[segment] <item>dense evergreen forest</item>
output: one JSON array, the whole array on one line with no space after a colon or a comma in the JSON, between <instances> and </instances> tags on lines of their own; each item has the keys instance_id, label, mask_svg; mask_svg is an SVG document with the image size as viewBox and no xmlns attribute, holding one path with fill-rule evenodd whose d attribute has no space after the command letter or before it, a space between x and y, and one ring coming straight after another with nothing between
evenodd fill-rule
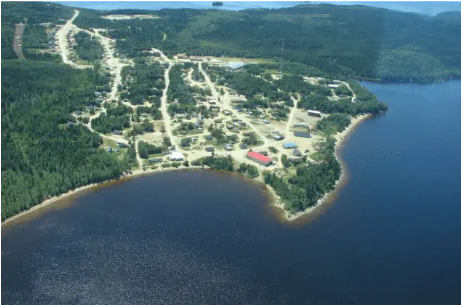
<instances>
[{"instance_id":1,"label":"dense evergreen forest","mask_svg":"<svg viewBox=\"0 0 461 305\"><path fill-rule=\"evenodd\" d=\"M65 22L64 20L68 19L72 16L73 12L71 8L51 3L27 2L1 2L2 13L1 18L1 59L11 59L16 58L16 54L14 53L12 44L15 30L15 23L26 23L23 40L23 48L42 48L45 41L48 42L44 26L41 26L40 23L46 23L50 22L56 24L61 24Z\"/></svg>"},{"instance_id":2,"label":"dense evergreen forest","mask_svg":"<svg viewBox=\"0 0 461 305\"><path fill-rule=\"evenodd\" d=\"M132 57L155 45L168 54L185 53L196 55L255 57L267 58L276 61L280 61L282 41L284 45L283 59L286 64L302 63L313 70L318 69L335 77L348 78L346 77L380 80L388 82L429 82L461 76L461 18L458 13L445 17L445 13L435 17L362 6L345 6L322 4L307 4L294 7L274 10L264 9L239 11L195 10L188 9L151 11L121 10L109 12L82 10L76 24L81 27L107 27L112 29L110 33L112 38L125 38L117 42L118 49L123 53ZM111 13L136 13L153 13L161 18L154 21L148 20L110 21L99 16ZM168 38L163 40L164 32Z\"/></svg>"},{"instance_id":3,"label":"dense evergreen forest","mask_svg":"<svg viewBox=\"0 0 461 305\"><path fill-rule=\"evenodd\" d=\"M96 70L77 70L50 62L26 60L2 60L1 78L2 152L2 189L2 220L29 208L49 197L61 194L77 187L118 177L135 162L134 150L121 155L108 154L98 147L103 143L101 137L95 133L91 133L88 128L76 123L71 113L90 105L93 101L94 92L97 85L103 85L106 80Z\"/></svg>"},{"instance_id":4,"label":"dense evergreen forest","mask_svg":"<svg viewBox=\"0 0 461 305\"><path fill-rule=\"evenodd\" d=\"M74 48L79 58L93 63L102 59L104 51L101 45L97 41L97 39L88 34L84 32L79 32L74 36L76 44Z\"/></svg>"}]
</instances>

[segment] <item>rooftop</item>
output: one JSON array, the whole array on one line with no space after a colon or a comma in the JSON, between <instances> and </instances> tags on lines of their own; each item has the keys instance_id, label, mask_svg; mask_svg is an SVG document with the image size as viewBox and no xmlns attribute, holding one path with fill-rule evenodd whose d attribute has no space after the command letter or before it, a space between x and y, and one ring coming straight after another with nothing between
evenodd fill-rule
<instances>
[{"instance_id":1,"label":"rooftop","mask_svg":"<svg viewBox=\"0 0 461 305\"><path fill-rule=\"evenodd\" d=\"M273 161L270 158L263 155L257 152L256 152L252 151L254 152L249 152L248 151L247 156L258 160L262 162L267 163Z\"/></svg>"},{"instance_id":2,"label":"rooftop","mask_svg":"<svg viewBox=\"0 0 461 305\"><path fill-rule=\"evenodd\" d=\"M232 69L237 69L242 67L246 64L242 62L229 62L228 64L228 68L229 67Z\"/></svg>"}]
</instances>

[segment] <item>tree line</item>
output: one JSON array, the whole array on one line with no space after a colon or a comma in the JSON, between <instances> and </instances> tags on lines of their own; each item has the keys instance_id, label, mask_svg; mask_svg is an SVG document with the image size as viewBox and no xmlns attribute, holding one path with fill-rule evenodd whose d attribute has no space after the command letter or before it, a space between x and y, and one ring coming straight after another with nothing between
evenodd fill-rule
<instances>
[{"instance_id":1,"label":"tree line","mask_svg":"<svg viewBox=\"0 0 461 305\"><path fill-rule=\"evenodd\" d=\"M47 198L61 194L81 186L118 177L135 164L135 151L130 147L121 160L101 149L102 139L98 134L90 132L86 127L80 124L68 124L76 121L70 113L89 106L93 101L95 88L104 84L105 79L94 69L78 70L55 63L32 60L2 60L1 80L2 84L1 105L2 127L1 131L2 145L2 192L1 207L3 220L38 204Z\"/></svg>"}]
</instances>

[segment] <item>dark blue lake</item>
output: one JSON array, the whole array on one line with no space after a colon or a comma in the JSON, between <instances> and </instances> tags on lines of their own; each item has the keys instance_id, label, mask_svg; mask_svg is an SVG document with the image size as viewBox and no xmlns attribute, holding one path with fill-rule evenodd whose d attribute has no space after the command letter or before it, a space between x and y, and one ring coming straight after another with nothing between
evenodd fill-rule
<instances>
[{"instance_id":1,"label":"dark blue lake","mask_svg":"<svg viewBox=\"0 0 461 305\"><path fill-rule=\"evenodd\" d=\"M348 167L350 179L333 204L314 219L288 224L281 222L269 205L261 186L230 175L203 171L173 172L136 178L91 192L66 203L57 205L35 217L2 228L2 304L386 304L461 304L461 160L461 81L430 85L396 85L366 84L380 99L389 103L389 112L366 121L352 134L341 153Z\"/></svg>"}]
</instances>

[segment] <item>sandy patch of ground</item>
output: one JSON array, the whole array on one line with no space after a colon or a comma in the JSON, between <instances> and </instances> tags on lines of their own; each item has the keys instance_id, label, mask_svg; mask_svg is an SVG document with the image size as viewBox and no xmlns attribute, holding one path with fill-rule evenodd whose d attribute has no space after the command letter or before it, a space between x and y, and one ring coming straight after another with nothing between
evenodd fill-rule
<instances>
[{"instance_id":1,"label":"sandy patch of ground","mask_svg":"<svg viewBox=\"0 0 461 305\"><path fill-rule=\"evenodd\" d=\"M140 19L160 19L160 17L155 15L106 15L108 16L103 16L100 18L111 20L121 20Z\"/></svg>"}]
</instances>

